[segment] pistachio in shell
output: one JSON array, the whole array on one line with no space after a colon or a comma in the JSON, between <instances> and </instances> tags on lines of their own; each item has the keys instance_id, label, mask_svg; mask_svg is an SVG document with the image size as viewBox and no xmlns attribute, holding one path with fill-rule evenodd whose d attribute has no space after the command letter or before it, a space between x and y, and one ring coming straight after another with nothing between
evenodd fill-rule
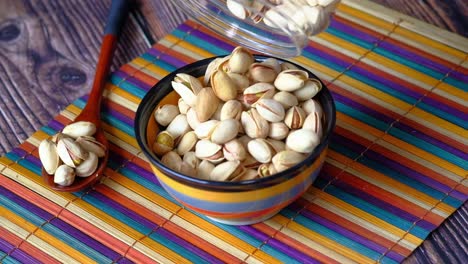
<instances>
[{"instance_id":1,"label":"pistachio in shell","mask_svg":"<svg viewBox=\"0 0 468 264\"><path fill-rule=\"evenodd\" d=\"M219 100L210 87L206 87L201 89L196 99L195 110L199 121L202 122L209 120L211 116L215 113L218 107L219 101Z\"/></svg>"},{"instance_id":2,"label":"pistachio in shell","mask_svg":"<svg viewBox=\"0 0 468 264\"><path fill-rule=\"evenodd\" d=\"M286 139L286 144L288 148L297 152L304 153L309 153L313 151L320 143L320 139L314 131L306 129L298 129L291 132Z\"/></svg>"},{"instance_id":3,"label":"pistachio in shell","mask_svg":"<svg viewBox=\"0 0 468 264\"><path fill-rule=\"evenodd\" d=\"M87 121L77 121L79 122L75 122L68 125L63 128L62 133L66 135L75 139L81 136L93 136L96 131L96 126L94 123Z\"/></svg>"},{"instance_id":4,"label":"pistachio in shell","mask_svg":"<svg viewBox=\"0 0 468 264\"><path fill-rule=\"evenodd\" d=\"M89 154L87 158L82 163L78 165L75 169L76 176L83 177L88 177L92 175L96 170L98 166L98 157L95 153L91 152L89 152Z\"/></svg>"},{"instance_id":5,"label":"pistachio in shell","mask_svg":"<svg viewBox=\"0 0 468 264\"><path fill-rule=\"evenodd\" d=\"M157 108L154 114L154 115L156 122L162 126L166 126L180 113L178 107L174 105L170 104L166 104Z\"/></svg>"},{"instance_id":6,"label":"pistachio in shell","mask_svg":"<svg viewBox=\"0 0 468 264\"><path fill-rule=\"evenodd\" d=\"M237 87L235 82L231 80L231 79L227 74L227 73L221 70L215 70L211 76L211 82L212 88L216 96L223 101L228 101L236 98L237 96Z\"/></svg>"},{"instance_id":7,"label":"pistachio in shell","mask_svg":"<svg viewBox=\"0 0 468 264\"><path fill-rule=\"evenodd\" d=\"M55 183L62 186L69 186L74 182L75 176L75 169L65 164L61 164L56 170L54 174L54 183Z\"/></svg>"},{"instance_id":8,"label":"pistachio in shell","mask_svg":"<svg viewBox=\"0 0 468 264\"><path fill-rule=\"evenodd\" d=\"M51 175L53 175L60 164L60 161L56 145L55 143L48 139L43 139L45 140L42 140L38 148L39 155L42 165L47 173Z\"/></svg>"}]
</instances>

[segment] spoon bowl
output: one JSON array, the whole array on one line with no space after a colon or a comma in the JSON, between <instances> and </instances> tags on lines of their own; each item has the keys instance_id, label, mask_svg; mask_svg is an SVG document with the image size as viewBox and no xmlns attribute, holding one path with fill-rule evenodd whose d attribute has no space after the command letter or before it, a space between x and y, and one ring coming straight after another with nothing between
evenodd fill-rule
<instances>
[{"instance_id":1,"label":"spoon bowl","mask_svg":"<svg viewBox=\"0 0 468 264\"><path fill-rule=\"evenodd\" d=\"M42 170L42 175L47 185L53 190L67 192L75 192L80 191L97 183L103 177L109 156L109 144L104 132L101 127L100 110L102 94L106 83L107 78L120 31L132 2L131 0L113 0L111 5L99 55L94 81L87 103L81 113L77 116L73 122L86 121L93 123L96 127L96 131L93 137L105 147L105 155L99 159L98 167L93 174L87 177L76 177L72 184L67 186L59 185L54 182L54 175L49 175L43 167Z\"/></svg>"}]
</instances>

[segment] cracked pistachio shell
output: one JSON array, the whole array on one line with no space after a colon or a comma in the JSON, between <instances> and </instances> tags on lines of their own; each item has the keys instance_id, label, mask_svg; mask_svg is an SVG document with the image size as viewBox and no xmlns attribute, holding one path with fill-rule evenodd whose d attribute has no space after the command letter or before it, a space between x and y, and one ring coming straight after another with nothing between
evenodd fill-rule
<instances>
[{"instance_id":1,"label":"cracked pistachio shell","mask_svg":"<svg viewBox=\"0 0 468 264\"><path fill-rule=\"evenodd\" d=\"M170 133L176 141L180 136L182 136L186 133L191 129L189 125L187 120L187 116L182 114L180 114L175 117L171 123L167 126L166 131Z\"/></svg>"},{"instance_id":2,"label":"cracked pistachio shell","mask_svg":"<svg viewBox=\"0 0 468 264\"><path fill-rule=\"evenodd\" d=\"M174 79L175 82L183 84L191 90L192 90L195 95L198 95L203 86L201 82L195 77L185 73L177 73Z\"/></svg>"},{"instance_id":3,"label":"cracked pistachio shell","mask_svg":"<svg viewBox=\"0 0 468 264\"><path fill-rule=\"evenodd\" d=\"M198 119L200 122L204 122L208 120L215 113L217 109L219 104L219 100L210 87L208 87L201 89L201 90L197 96L196 100L195 109Z\"/></svg>"},{"instance_id":4,"label":"cracked pistachio shell","mask_svg":"<svg viewBox=\"0 0 468 264\"><path fill-rule=\"evenodd\" d=\"M192 167L196 169L197 169L200 163L200 161L196 156L195 152L193 151L189 151L184 154L182 158L184 162L185 162L191 166Z\"/></svg>"},{"instance_id":5,"label":"cracked pistachio shell","mask_svg":"<svg viewBox=\"0 0 468 264\"><path fill-rule=\"evenodd\" d=\"M322 85L320 81L316 79L310 79L305 82L305 85L301 88L293 92L299 101L305 101L314 97L317 93L321 91L322 87Z\"/></svg>"},{"instance_id":6,"label":"cracked pistachio shell","mask_svg":"<svg viewBox=\"0 0 468 264\"><path fill-rule=\"evenodd\" d=\"M219 122L211 134L210 139L213 143L219 144L223 144L233 139L238 135L239 129L239 123L237 120L233 119L226 119Z\"/></svg>"},{"instance_id":7,"label":"cracked pistachio shell","mask_svg":"<svg viewBox=\"0 0 468 264\"><path fill-rule=\"evenodd\" d=\"M276 173L276 170L273 164L271 163L268 163L260 165L257 171L258 174L261 178L270 176Z\"/></svg>"},{"instance_id":8,"label":"cracked pistachio shell","mask_svg":"<svg viewBox=\"0 0 468 264\"><path fill-rule=\"evenodd\" d=\"M267 143L271 146L275 153L280 152L286 149L286 145L284 141L282 140L276 140L269 138L268 140L267 138Z\"/></svg>"},{"instance_id":9,"label":"cracked pistachio shell","mask_svg":"<svg viewBox=\"0 0 468 264\"><path fill-rule=\"evenodd\" d=\"M225 159L224 158L222 151L222 146L218 144L212 142L206 139L203 139L198 141L195 147L195 153L198 158L205 160L207 160L213 163L218 163Z\"/></svg>"},{"instance_id":10,"label":"cracked pistachio shell","mask_svg":"<svg viewBox=\"0 0 468 264\"><path fill-rule=\"evenodd\" d=\"M272 85L268 83L257 83L250 86L244 90L243 95L243 100L246 105L254 105L260 98L264 98L269 99L273 97L275 93L275 87Z\"/></svg>"},{"instance_id":11,"label":"cracked pistachio shell","mask_svg":"<svg viewBox=\"0 0 468 264\"><path fill-rule=\"evenodd\" d=\"M231 80L236 84L237 90L238 93L242 93L249 85L250 87L250 82L248 78L245 76L241 74L230 72L227 73Z\"/></svg>"},{"instance_id":12,"label":"cracked pistachio shell","mask_svg":"<svg viewBox=\"0 0 468 264\"><path fill-rule=\"evenodd\" d=\"M262 62L263 64L268 65L275 70L276 74L279 74L277 73L281 72L281 65L277 59L273 58L268 58Z\"/></svg>"},{"instance_id":13,"label":"cracked pistachio shell","mask_svg":"<svg viewBox=\"0 0 468 264\"><path fill-rule=\"evenodd\" d=\"M283 62L282 64L281 62L281 71L290 70L292 69L297 70L298 68L294 65L291 63L287 62Z\"/></svg>"},{"instance_id":14,"label":"cracked pistachio shell","mask_svg":"<svg viewBox=\"0 0 468 264\"><path fill-rule=\"evenodd\" d=\"M215 71L214 70L218 69L218 68L221 63L222 62L229 59L229 56L227 56L223 58L217 58L213 60L209 63L205 72L204 79L204 84L207 85L210 83L211 74Z\"/></svg>"},{"instance_id":15,"label":"cracked pistachio shell","mask_svg":"<svg viewBox=\"0 0 468 264\"><path fill-rule=\"evenodd\" d=\"M311 130L303 129L300 129L292 131L291 132L286 139L286 144L289 149L297 152L304 153L308 153L312 152L315 148L315 147L319 145L320 141L320 139L317 134Z\"/></svg>"},{"instance_id":16,"label":"cracked pistachio shell","mask_svg":"<svg viewBox=\"0 0 468 264\"><path fill-rule=\"evenodd\" d=\"M231 80L231 79L227 74L227 73L221 70L215 70L211 76L211 82L212 88L216 96L223 101L226 101L234 99L237 97L237 87L235 82Z\"/></svg>"},{"instance_id":17,"label":"cracked pistachio shell","mask_svg":"<svg viewBox=\"0 0 468 264\"><path fill-rule=\"evenodd\" d=\"M270 127L268 137L277 140L281 140L286 138L289 132L289 129L287 125L283 122L273 122L275 123L270 123Z\"/></svg>"},{"instance_id":18,"label":"cracked pistachio shell","mask_svg":"<svg viewBox=\"0 0 468 264\"><path fill-rule=\"evenodd\" d=\"M167 104L157 108L154 114L154 115L156 122L162 126L166 126L180 113L178 107L174 105L168 104Z\"/></svg>"},{"instance_id":19,"label":"cracked pistachio shell","mask_svg":"<svg viewBox=\"0 0 468 264\"><path fill-rule=\"evenodd\" d=\"M256 109L253 108L248 111L246 111L242 112L241 117L241 123L243 127L244 132L250 137L253 138L266 138L269 132L269 125L268 121L263 118L258 112Z\"/></svg>"},{"instance_id":20,"label":"cracked pistachio shell","mask_svg":"<svg viewBox=\"0 0 468 264\"><path fill-rule=\"evenodd\" d=\"M308 73L304 71L300 70L292 69L291 70L287 70L280 72L274 82L274 85L278 90L283 91L292 92L304 86L305 82L308 78Z\"/></svg>"},{"instance_id":21,"label":"cracked pistachio shell","mask_svg":"<svg viewBox=\"0 0 468 264\"><path fill-rule=\"evenodd\" d=\"M241 47L237 47L232 51L230 59L229 58L228 63L229 71L231 72L243 74L247 72L248 71L251 64L255 62L253 55L245 48Z\"/></svg>"},{"instance_id":22,"label":"cracked pistachio shell","mask_svg":"<svg viewBox=\"0 0 468 264\"><path fill-rule=\"evenodd\" d=\"M245 147L243 148L247 149L247 145L250 140L252 140L252 138L247 135L243 135L238 138L236 139Z\"/></svg>"},{"instance_id":23,"label":"cracked pistachio shell","mask_svg":"<svg viewBox=\"0 0 468 264\"><path fill-rule=\"evenodd\" d=\"M285 150L278 153L272 158L272 162L276 171L279 172L283 171L297 164L303 160L305 159L305 155L302 154L298 152L291 150Z\"/></svg>"},{"instance_id":24,"label":"cracked pistachio shell","mask_svg":"<svg viewBox=\"0 0 468 264\"><path fill-rule=\"evenodd\" d=\"M38 148L39 155L42 165L47 173L51 175L53 175L60 164L60 160L58 154L56 144L52 141L48 139L44 139L46 140L42 140Z\"/></svg>"},{"instance_id":25,"label":"cracked pistachio shell","mask_svg":"<svg viewBox=\"0 0 468 264\"><path fill-rule=\"evenodd\" d=\"M187 120L187 122L192 130L195 130L201 122L198 119L196 112L194 108L190 108L187 112L186 116Z\"/></svg>"},{"instance_id":26,"label":"cracked pistachio shell","mask_svg":"<svg viewBox=\"0 0 468 264\"><path fill-rule=\"evenodd\" d=\"M192 90L188 87L185 84L173 81L172 80L171 84L174 90L184 101L187 104L191 107L194 107L196 102L196 95L193 90Z\"/></svg>"},{"instance_id":27,"label":"cracked pistachio shell","mask_svg":"<svg viewBox=\"0 0 468 264\"><path fill-rule=\"evenodd\" d=\"M320 117L318 113L314 112L314 113L309 114L306 118L303 125L303 129L311 130L317 134L318 138L321 138L323 134L323 130L321 121Z\"/></svg>"},{"instance_id":28,"label":"cracked pistachio shell","mask_svg":"<svg viewBox=\"0 0 468 264\"><path fill-rule=\"evenodd\" d=\"M104 145L91 136L81 136L76 139L76 142L86 151L95 153L98 157L104 157L106 153L106 149Z\"/></svg>"},{"instance_id":29,"label":"cracked pistachio shell","mask_svg":"<svg viewBox=\"0 0 468 264\"><path fill-rule=\"evenodd\" d=\"M257 169L262 163L256 160L253 156L248 153L247 152L246 158L242 161L242 165L246 168L253 169Z\"/></svg>"},{"instance_id":30,"label":"cracked pistachio shell","mask_svg":"<svg viewBox=\"0 0 468 264\"><path fill-rule=\"evenodd\" d=\"M257 170L253 169L245 169L244 172L237 176L230 180L234 182L237 181L242 181L253 180L259 178L259 176L257 172Z\"/></svg>"},{"instance_id":31,"label":"cracked pistachio shell","mask_svg":"<svg viewBox=\"0 0 468 264\"><path fill-rule=\"evenodd\" d=\"M77 121L79 122L75 122L68 125L63 128L62 133L76 139L80 136L93 136L96 131L96 125L90 122L86 121Z\"/></svg>"},{"instance_id":32,"label":"cracked pistachio shell","mask_svg":"<svg viewBox=\"0 0 468 264\"><path fill-rule=\"evenodd\" d=\"M234 139L225 143L223 146L223 154L226 160L232 161L233 160L238 160L243 161L246 157L246 150L243 144L237 139Z\"/></svg>"},{"instance_id":33,"label":"cracked pistachio shell","mask_svg":"<svg viewBox=\"0 0 468 264\"><path fill-rule=\"evenodd\" d=\"M196 144L198 140L197 136L194 131L190 131L183 135L182 137L178 144L176 152L180 155L182 156L186 153L194 149L195 145Z\"/></svg>"},{"instance_id":34,"label":"cracked pistachio shell","mask_svg":"<svg viewBox=\"0 0 468 264\"><path fill-rule=\"evenodd\" d=\"M81 164L77 166L75 170L76 176L83 177L88 177L92 175L96 170L98 166L98 157L95 153L91 152L89 152L88 158L84 160Z\"/></svg>"},{"instance_id":35,"label":"cracked pistachio shell","mask_svg":"<svg viewBox=\"0 0 468 264\"><path fill-rule=\"evenodd\" d=\"M191 165L184 161L183 160L180 164L179 172L185 175L187 175L192 177L196 177L197 172L196 168L192 167Z\"/></svg>"},{"instance_id":36,"label":"cracked pistachio shell","mask_svg":"<svg viewBox=\"0 0 468 264\"><path fill-rule=\"evenodd\" d=\"M308 115L315 112L316 114L317 112L319 116L322 120L323 116L323 109L320 104L320 103L313 99L310 99L303 102L301 107L305 112Z\"/></svg>"},{"instance_id":37,"label":"cracked pistachio shell","mask_svg":"<svg viewBox=\"0 0 468 264\"><path fill-rule=\"evenodd\" d=\"M57 144L59 140L63 139L61 138L69 137L69 136L63 133L59 132L57 133L53 136L52 137L50 140L55 144Z\"/></svg>"},{"instance_id":38,"label":"cracked pistachio shell","mask_svg":"<svg viewBox=\"0 0 468 264\"><path fill-rule=\"evenodd\" d=\"M237 161L226 161L219 164L211 171L210 176L210 180L217 181L226 181L236 177L237 176L242 173L245 169L241 164L240 161L235 160Z\"/></svg>"},{"instance_id":39,"label":"cracked pistachio shell","mask_svg":"<svg viewBox=\"0 0 468 264\"><path fill-rule=\"evenodd\" d=\"M255 107L260 115L265 119L268 121L273 122L279 122L283 120L285 115L285 112L283 107L280 103L273 99L262 99L264 98L260 99L256 102Z\"/></svg>"},{"instance_id":40,"label":"cracked pistachio shell","mask_svg":"<svg viewBox=\"0 0 468 264\"><path fill-rule=\"evenodd\" d=\"M197 169L197 178L202 179L208 180L210 179L210 175L213 170L215 167L215 165L207 160L202 160L199 165Z\"/></svg>"},{"instance_id":41,"label":"cracked pistachio shell","mask_svg":"<svg viewBox=\"0 0 468 264\"><path fill-rule=\"evenodd\" d=\"M61 164L56 170L54 176L54 183L55 183L62 186L67 186L71 185L74 181L75 177L75 170L71 167L65 164Z\"/></svg>"},{"instance_id":42,"label":"cracked pistachio shell","mask_svg":"<svg viewBox=\"0 0 468 264\"><path fill-rule=\"evenodd\" d=\"M240 120L240 119L242 112L242 105L239 101L235 100L229 100L222 106L220 114L220 120L233 119Z\"/></svg>"},{"instance_id":43,"label":"cracked pistachio shell","mask_svg":"<svg viewBox=\"0 0 468 264\"><path fill-rule=\"evenodd\" d=\"M215 120L209 120L205 122L199 124L194 131L198 138L201 139L209 139L215 128L218 124L221 121Z\"/></svg>"},{"instance_id":44,"label":"cracked pistachio shell","mask_svg":"<svg viewBox=\"0 0 468 264\"><path fill-rule=\"evenodd\" d=\"M170 151L168 152L162 156L161 161L164 165L171 169L175 171L180 171L180 167L182 162L182 158L175 152L174 151Z\"/></svg>"},{"instance_id":45,"label":"cracked pistachio shell","mask_svg":"<svg viewBox=\"0 0 468 264\"><path fill-rule=\"evenodd\" d=\"M284 123L291 129L298 129L302 127L306 116L305 112L301 108L297 106L293 106L287 111L285 116Z\"/></svg>"},{"instance_id":46,"label":"cracked pistachio shell","mask_svg":"<svg viewBox=\"0 0 468 264\"><path fill-rule=\"evenodd\" d=\"M72 139L70 138L62 138L57 144L57 152L61 160L67 165L73 168L80 164L88 157L88 153L82 149L82 147Z\"/></svg>"},{"instance_id":47,"label":"cracked pistachio shell","mask_svg":"<svg viewBox=\"0 0 468 264\"><path fill-rule=\"evenodd\" d=\"M167 131L163 131L158 134L154 143L153 144L152 149L155 154L159 156L165 155L167 152L172 151L174 147L175 141L174 137L168 132Z\"/></svg>"},{"instance_id":48,"label":"cracked pistachio shell","mask_svg":"<svg viewBox=\"0 0 468 264\"><path fill-rule=\"evenodd\" d=\"M271 83L276 79L277 73L274 67L274 66L268 64L262 63L252 63L249 70L249 75L253 82L258 83L256 82Z\"/></svg>"},{"instance_id":49,"label":"cracked pistachio shell","mask_svg":"<svg viewBox=\"0 0 468 264\"><path fill-rule=\"evenodd\" d=\"M187 113L190 108L190 106L186 103L185 102L182 98L179 98L178 103L178 109L180 114L187 114Z\"/></svg>"},{"instance_id":50,"label":"cracked pistachio shell","mask_svg":"<svg viewBox=\"0 0 468 264\"><path fill-rule=\"evenodd\" d=\"M247 147L248 151L252 157L254 157L258 162L262 163L266 163L270 162L275 152L268 142L264 139L253 139L248 143Z\"/></svg>"}]
</instances>

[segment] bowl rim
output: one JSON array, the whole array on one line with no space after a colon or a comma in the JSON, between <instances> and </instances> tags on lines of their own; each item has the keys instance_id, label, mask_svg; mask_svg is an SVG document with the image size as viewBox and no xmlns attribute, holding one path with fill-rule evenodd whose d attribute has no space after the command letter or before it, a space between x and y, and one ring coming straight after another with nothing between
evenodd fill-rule
<instances>
[{"instance_id":1,"label":"bowl rim","mask_svg":"<svg viewBox=\"0 0 468 264\"><path fill-rule=\"evenodd\" d=\"M154 85L149 90L138 105L134 121L135 137L140 148L151 164L155 166L167 176L176 181L185 183L193 187L210 190L227 191L243 191L264 188L286 181L298 175L297 171L308 166L313 163L326 148L336 123L336 107L332 96L329 90L322 81L314 73L302 66L288 60L266 55L253 55L256 61L263 61L269 58L274 58L281 62L288 62L309 74L309 77L318 79L322 85L322 90L317 94L324 98L320 101L328 101L331 112L331 116L327 116L327 123L320 144L302 161L288 169L264 178L234 182L228 181L216 181L200 179L177 172L165 166L153 152L147 142L147 131L148 123L156 106L160 100L153 99L158 97L159 87L163 83L172 81L175 75L179 73L185 73L191 70L189 69L207 66L213 60L217 58L222 58L230 54L227 54L204 59L188 64L173 71L161 79ZM145 117L146 112L152 113ZM167 93L159 97L164 98ZM158 177L156 173L153 174Z\"/></svg>"}]
</instances>

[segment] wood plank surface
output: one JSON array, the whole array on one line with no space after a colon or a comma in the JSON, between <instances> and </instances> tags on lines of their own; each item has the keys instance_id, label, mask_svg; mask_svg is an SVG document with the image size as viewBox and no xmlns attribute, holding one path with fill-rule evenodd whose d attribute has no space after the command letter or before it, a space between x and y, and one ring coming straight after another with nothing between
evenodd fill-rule
<instances>
[{"instance_id":1,"label":"wood plank surface","mask_svg":"<svg viewBox=\"0 0 468 264\"><path fill-rule=\"evenodd\" d=\"M0 0L0 156L23 141L51 119L63 108L77 98L87 93L91 84L105 20L110 1L76 0L63 1L57 0ZM186 15L169 0L139 0L137 8L131 15L124 29L122 39L119 43L113 65L114 69L145 51L153 41L157 41L186 19ZM411 263L468 263L468 207L466 203L435 232L404 262ZM429 0L410 1L406 0L374 0L372 1L421 20L464 36L468 36L468 0L449 0L445 1Z\"/></svg>"}]
</instances>

